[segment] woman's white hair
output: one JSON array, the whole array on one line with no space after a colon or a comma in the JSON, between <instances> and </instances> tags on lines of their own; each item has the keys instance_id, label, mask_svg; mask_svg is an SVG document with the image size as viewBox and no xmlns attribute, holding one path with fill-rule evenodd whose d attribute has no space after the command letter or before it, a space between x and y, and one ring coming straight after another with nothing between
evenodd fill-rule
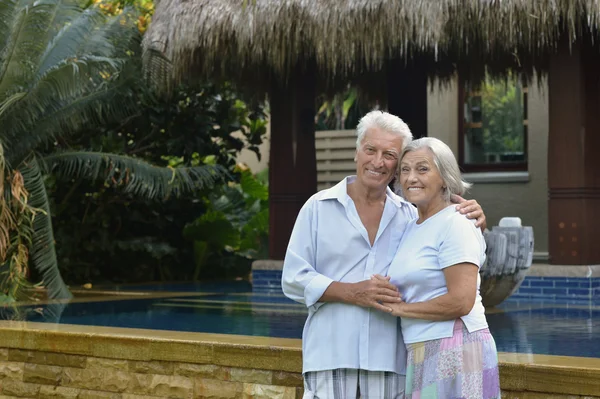
<instances>
[{"instance_id":1,"label":"woman's white hair","mask_svg":"<svg viewBox=\"0 0 600 399\"><path fill-rule=\"evenodd\" d=\"M393 133L401 137L402 139L403 147L407 145L412 139L412 134L407 124L398 117L389 113L376 110L364 115L360 120L357 126L357 135L356 148L359 150L367 130L373 127L377 127L385 131Z\"/></svg>"},{"instance_id":2,"label":"woman's white hair","mask_svg":"<svg viewBox=\"0 0 600 399\"><path fill-rule=\"evenodd\" d=\"M399 168L402 160L407 153L423 148L427 148L432 152L434 163L438 170L443 181L444 186L443 199L450 202L452 194L463 196L464 192L473 185L462 180L461 173L455 157L451 150L445 143L438 139L430 137L425 137L410 142L404 149L400 157ZM395 191L402 196L400 179L397 179L395 186Z\"/></svg>"}]
</instances>

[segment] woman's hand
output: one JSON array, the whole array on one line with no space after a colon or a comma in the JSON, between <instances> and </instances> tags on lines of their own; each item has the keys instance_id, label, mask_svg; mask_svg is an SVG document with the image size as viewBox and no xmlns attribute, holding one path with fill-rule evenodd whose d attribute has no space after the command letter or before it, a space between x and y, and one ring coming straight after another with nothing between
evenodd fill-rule
<instances>
[{"instance_id":1,"label":"woman's hand","mask_svg":"<svg viewBox=\"0 0 600 399\"><path fill-rule=\"evenodd\" d=\"M385 307L388 308L390 313L394 316L399 317L403 317L404 315L404 307L406 303L402 301L403 302L389 303L385 302L381 304Z\"/></svg>"}]
</instances>

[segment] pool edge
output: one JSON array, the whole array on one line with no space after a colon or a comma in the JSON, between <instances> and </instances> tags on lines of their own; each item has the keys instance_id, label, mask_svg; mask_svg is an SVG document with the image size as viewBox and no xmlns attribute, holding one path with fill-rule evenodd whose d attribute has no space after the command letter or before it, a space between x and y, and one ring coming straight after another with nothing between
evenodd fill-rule
<instances>
[{"instance_id":1,"label":"pool edge","mask_svg":"<svg viewBox=\"0 0 600 399\"><path fill-rule=\"evenodd\" d=\"M87 358L113 359L117 361L166 362L212 365L228 368L251 369L257 372L286 372L299 376L302 367L301 344L300 339L274 338L236 335L196 333L120 328L25 322L0 321L1 352L6 354L5 359L0 356L0 361L14 362L10 355L14 350L75 355ZM600 391L600 359L544 355L500 353L501 388L508 392L535 392L549 394L582 395L597 395ZM295 386L299 389L298 383L301 379L296 378Z\"/></svg>"}]
</instances>

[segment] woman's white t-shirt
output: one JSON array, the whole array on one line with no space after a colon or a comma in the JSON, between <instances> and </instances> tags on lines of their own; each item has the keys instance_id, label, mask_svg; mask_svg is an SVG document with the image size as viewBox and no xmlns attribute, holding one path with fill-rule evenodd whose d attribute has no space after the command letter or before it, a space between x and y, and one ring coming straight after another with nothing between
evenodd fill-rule
<instances>
[{"instance_id":1,"label":"woman's white t-shirt","mask_svg":"<svg viewBox=\"0 0 600 399\"><path fill-rule=\"evenodd\" d=\"M472 263L480 268L485 260L485 241L480 229L476 228L473 222L455 210L455 205L450 205L427 219L422 224L417 224L415 219L408 224L397 252L388 271L392 283L398 287L404 301L408 303L424 302L448 293L443 269L460 263ZM405 343L414 343L443 338L452 337L455 320L435 321L402 317L401 321L402 331ZM479 291L480 287L480 277L478 273L477 282L477 293L475 303L469 314L461 318L470 333L488 327Z\"/></svg>"}]
</instances>

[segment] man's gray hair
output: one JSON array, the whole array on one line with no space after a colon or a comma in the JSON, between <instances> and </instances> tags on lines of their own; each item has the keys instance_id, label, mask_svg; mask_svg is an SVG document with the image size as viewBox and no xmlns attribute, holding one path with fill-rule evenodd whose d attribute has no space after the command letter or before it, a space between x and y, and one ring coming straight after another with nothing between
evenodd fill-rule
<instances>
[{"instance_id":1,"label":"man's gray hair","mask_svg":"<svg viewBox=\"0 0 600 399\"><path fill-rule=\"evenodd\" d=\"M451 201L451 195L454 194L462 196L472 185L462 180L461 173L458 164L454 155L450 148L443 142L437 138L425 137L410 142L404 149L400 158L399 167L404 156L409 152L424 148L428 148L433 154L433 161L439 172L445 188L443 194L444 200ZM401 183L397 180L395 186L396 192L401 196Z\"/></svg>"},{"instance_id":2,"label":"man's gray hair","mask_svg":"<svg viewBox=\"0 0 600 399\"><path fill-rule=\"evenodd\" d=\"M407 145L412 139L412 134L407 124L398 117L389 113L376 110L368 113L361 118L357 126L357 135L356 148L359 150L367 130L373 127L377 127L385 131L396 134L402 138L403 147Z\"/></svg>"}]
</instances>

